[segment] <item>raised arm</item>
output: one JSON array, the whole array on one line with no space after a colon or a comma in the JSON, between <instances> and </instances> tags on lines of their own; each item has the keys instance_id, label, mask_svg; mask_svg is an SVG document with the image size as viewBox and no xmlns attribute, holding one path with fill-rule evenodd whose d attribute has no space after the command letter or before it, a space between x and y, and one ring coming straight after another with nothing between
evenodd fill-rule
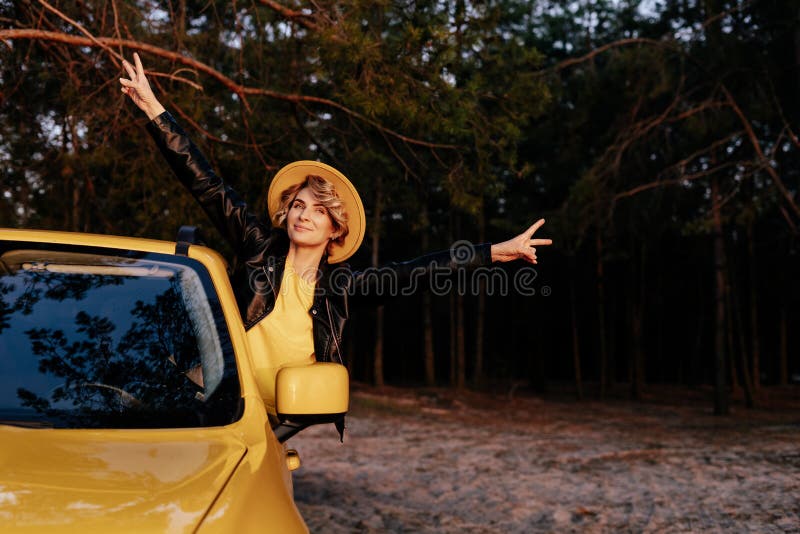
<instances>
[{"instance_id":1,"label":"raised arm","mask_svg":"<svg viewBox=\"0 0 800 534\"><path fill-rule=\"evenodd\" d=\"M458 241L451 249L432 253L404 262L389 263L379 268L370 268L360 272L353 273L350 286L336 288L348 292L353 296L362 298L355 302L380 303L388 297L409 294L423 288L428 288L443 292L449 291L453 286L446 280L464 270L483 270L493 262L506 262L520 259L537 265L536 247L552 245L552 239L540 238L534 239L533 235L545 223L544 219L540 219L525 231L512 239L494 244L472 244L466 241ZM346 281L348 278L340 278L337 282Z\"/></svg>"},{"instance_id":2,"label":"raised arm","mask_svg":"<svg viewBox=\"0 0 800 534\"><path fill-rule=\"evenodd\" d=\"M124 60L123 65L131 79L120 78L121 89L150 119L147 128L168 163L178 178L201 205L219 231L231 244L239 255L250 256L265 246L271 230L248 211L246 204L233 189L226 185L216 173L198 148L156 98L147 79L139 55L134 53L135 66Z\"/></svg>"}]
</instances>

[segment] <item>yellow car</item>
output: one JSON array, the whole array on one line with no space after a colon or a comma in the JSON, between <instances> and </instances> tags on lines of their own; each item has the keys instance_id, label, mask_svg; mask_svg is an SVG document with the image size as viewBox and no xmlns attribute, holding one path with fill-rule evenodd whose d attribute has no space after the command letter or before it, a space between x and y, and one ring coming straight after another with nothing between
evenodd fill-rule
<instances>
[{"instance_id":1,"label":"yellow car","mask_svg":"<svg viewBox=\"0 0 800 534\"><path fill-rule=\"evenodd\" d=\"M57 232L0 229L0 532L237 532L304 532L308 531L294 503L290 470L299 466L299 457L283 443L306 425L340 420L348 408L348 379L345 367L325 362L289 367L280 361L271 361L244 329L221 256L196 242L192 232L184 228L176 242Z\"/></svg>"}]
</instances>

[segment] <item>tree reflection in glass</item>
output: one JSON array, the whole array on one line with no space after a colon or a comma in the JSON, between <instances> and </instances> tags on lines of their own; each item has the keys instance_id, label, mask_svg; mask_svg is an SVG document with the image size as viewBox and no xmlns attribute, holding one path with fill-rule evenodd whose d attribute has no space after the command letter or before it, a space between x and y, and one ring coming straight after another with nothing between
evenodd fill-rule
<instances>
[{"instance_id":1,"label":"tree reflection in glass","mask_svg":"<svg viewBox=\"0 0 800 534\"><path fill-rule=\"evenodd\" d=\"M238 409L238 381L234 369L226 369L214 317L196 272L183 266L138 267L137 272L128 264L105 268L115 275L84 273L80 267L30 268L21 263L11 274L0 277L0 327L7 330L0 343L5 353L0 360L0 383L4 392L15 391L17 400L10 402L7 394L0 396L0 419L6 420L21 412L57 426L78 427L179 427L227 423ZM131 271L150 276L128 276Z\"/></svg>"}]
</instances>

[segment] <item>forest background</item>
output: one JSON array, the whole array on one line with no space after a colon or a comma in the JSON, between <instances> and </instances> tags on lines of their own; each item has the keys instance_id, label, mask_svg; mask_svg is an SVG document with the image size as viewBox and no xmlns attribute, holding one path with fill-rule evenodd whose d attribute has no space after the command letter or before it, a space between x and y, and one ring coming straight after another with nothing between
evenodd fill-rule
<instances>
[{"instance_id":1,"label":"forest background","mask_svg":"<svg viewBox=\"0 0 800 534\"><path fill-rule=\"evenodd\" d=\"M353 379L378 384L486 389L494 391L568 391L580 397L653 396L655 384L677 384L705 390L717 413L727 413L731 402L759 405L774 389L796 391L800 381L798 252L800 161L800 6L793 0L557 1L428 1L0 0L0 226L57 229L173 239L180 224L200 225L211 245L230 254L200 209L171 175L144 130L145 117L119 92L120 60L138 50L162 101L191 134L223 177L263 214L268 181L278 168L295 159L318 159L338 167L355 182L364 199L369 224L364 246L350 262L358 268L413 257L426 251L510 238L541 216L548 220L539 234L556 242L538 252L539 265L505 264L459 288L394 299L374 312L354 312L345 350Z\"/></svg>"}]
</instances>

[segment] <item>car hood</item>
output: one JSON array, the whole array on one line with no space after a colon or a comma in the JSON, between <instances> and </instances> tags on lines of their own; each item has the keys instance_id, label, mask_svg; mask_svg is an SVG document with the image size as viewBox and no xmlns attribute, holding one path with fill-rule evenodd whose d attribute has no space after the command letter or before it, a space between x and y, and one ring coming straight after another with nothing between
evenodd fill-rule
<instances>
[{"instance_id":1,"label":"car hood","mask_svg":"<svg viewBox=\"0 0 800 534\"><path fill-rule=\"evenodd\" d=\"M0 426L0 529L4 532L148 531L181 532L195 529L246 452L246 446L224 429L158 430L122 430L108 431L31 429Z\"/></svg>"}]
</instances>

